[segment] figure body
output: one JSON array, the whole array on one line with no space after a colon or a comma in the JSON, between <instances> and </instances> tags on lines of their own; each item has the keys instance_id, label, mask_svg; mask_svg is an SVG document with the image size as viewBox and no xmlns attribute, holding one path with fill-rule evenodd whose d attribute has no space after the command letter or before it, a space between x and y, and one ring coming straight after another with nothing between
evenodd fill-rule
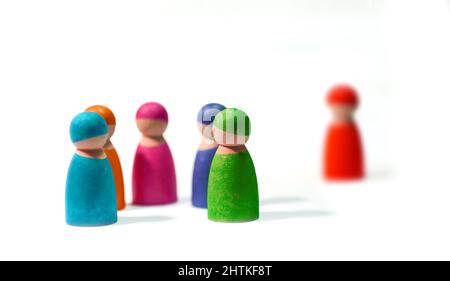
<instances>
[{"instance_id":1,"label":"figure body","mask_svg":"<svg viewBox=\"0 0 450 281\"><path fill-rule=\"evenodd\" d=\"M329 180L356 180L364 177L364 170L363 147L359 131L357 125L354 121L353 116L355 110L358 104L358 99L356 91L351 87L347 85L337 85L331 89L328 95L328 103L333 113L334 119L329 126L325 142L324 165L324 177Z\"/></svg>"},{"instance_id":2,"label":"figure body","mask_svg":"<svg viewBox=\"0 0 450 281\"><path fill-rule=\"evenodd\" d=\"M194 168L192 186L192 202L193 206L200 208L207 208L207 197L208 181L210 172L211 164L217 149L217 145L216 147L205 149L199 149L197 152L194 164Z\"/></svg>"},{"instance_id":3,"label":"figure body","mask_svg":"<svg viewBox=\"0 0 450 281\"><path fill-rule=\"evenodd\" d=\"M116 124L116 120L114 114L108 107L100 105L96 105L90 107L85 110L91 112L95 112L102 116L105 120L108 126L108 139L103 148L111 166L114 178L116 192L117 210L123 210L126 206L125 199L124 182L122 169L120 159L118 154L115 148L110 140L115 131Z\"/></svg>"},{"instance_id":4,"label":"figure body","mask_svg":"<svg viewBox=\"0 0 450 281\"><path fill-rule=\"evenodd\" d=\"M251 157L245 146L250 134L250 120L244 112L237 109L226 109L219 113L216 117L214 122L213 133L215 139L219 146L212 162L209 178L208 189L208 219L219 222L245 222L255 220L259 218L259 205L258 186L256 174L253 162Z\"/></svg>"},{"instance_id":5,"label":"figure body","mask_svg":"<svg viewBox=\"0 0 450 281\"><path fill-rule=\"evenodd\" d=\"M66 221L69 225L78 226L99 226L112 224L117 222L117 207L114 180L111 167L102 148L107 139L107 126L105 121L99 114L92 112L83 112L75 117L72 121L70 131L72 140L77 149L76 153L73 157L69 168L66 185Z\"/></svg>"},{"instance_id":6,"label":"figure body","mask_svg":"<svg viewBox=\"0 0 450 281\"><path fill-rule=\"evenodd\" d=\"M126 206L125 197L124 182L120 159L116 150L113 146L108 146L110 147L104 147L104 151L108 159L112 169L113 173L116 192L117 202L117 210L121 210L125 209Z\"/></svg>"},{"instance_id":7,"label":"figure body","mask_svg":"<svg viewBox=\"0 0 450 281\"><path fill-rule=\"evenodd\" d=\"M173 160L170 150L166 142L153 147L146 147L140 144L137 149L135 156L133 172L133 203L137 205L155 205L172 203L177 201L176 186L176 178Z\"/></svg>"},{"instance_id":8,"label":"figure body","mask_svg":"<svg viewBox=\"0 0 450 281\"><path fill-rule=\"evenodd\" d=\"M221 150L218 150L211 166L211 172L209 181L208 210L208 215L211 220L227 222L244 222L258 219L259 215L259 206L257 178L252 159L248 151L244 151L236 153L225 153Z\"/></svg>"},{"instance_id":9,"label":"figure body","mask_svg":"<svg viewBox=\"0 0 450 281\"><path fill-rule=\"evenodd\" d=\"M75 154L70 165L67 179L66 192L66 220L68 224L76 226L97 226L113 224L117 221L117 214L114 181L111 168L107 158L91 158L82 156Z\"/></svg>"},{"instance_id":10,"label":"figure body","mask_svg":"<svg viewBox=\"0 0 450 281\"><path fill-rule=\"evenodd\" d=\"M359 179L364 176L363 165L362 145L358 129L356 123L348 123L344 124L331 124L328 130L327 140L326 142L325 165L326 177L329 179Z\"/></svg>"},{"instance_id":11,"label":"figure body","mask_svg":"<svg viewBox=\"0 0 450 281\"><path fill-rule=\"evenodd\" d=\"M168 120L168 116L164 107L158 103L151 102L143 105L139 108L136 116L138 128L143 135L136 151L133 169L132 183L133 199L133 204L138 205L157 205L173 203L177 201L176 180L175 168L171 152L163 136L164 131L167 127Z\"/></svg>"},{"instance_id":12,"label":"figure body","mask_svg":"<svg viewBox=\"0 0 450 281\"><path fill-rule=\"evenodd\" d=\"M197 116L197 124L199 129L202 134L202 140L197 152L194 164L193 178L192 183L192 202L193 206L201 208L207 208L207 196L208 180L212 161L217 149L217 144L212 135L212 124L216 114L226 108L223 105L215 103L211 103L202 107Z\"/></svg>"}]
</instances>

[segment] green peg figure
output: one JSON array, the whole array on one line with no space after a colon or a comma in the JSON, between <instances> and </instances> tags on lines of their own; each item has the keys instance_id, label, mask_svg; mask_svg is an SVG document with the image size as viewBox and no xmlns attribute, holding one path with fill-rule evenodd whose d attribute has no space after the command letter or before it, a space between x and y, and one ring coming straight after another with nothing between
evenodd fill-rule
<instances>
[{"instance_id":1,"label":"green peg figure","mask_svg":"<svg viewBox=\"0 0 450 281\"><path fill-rule=\"evenodd\" d=\"M245 145L249 138L250 134L250 121L246 113L238 109L231 108L222 111L216 115L213 125L213 135L215 140L219 146L212 162L209 176L207 200L208 212L208 218L213 221L220 222L247 222L259 219L259 202L257 178L254 165L251 157Z\"/></svg>"}]
</instances>

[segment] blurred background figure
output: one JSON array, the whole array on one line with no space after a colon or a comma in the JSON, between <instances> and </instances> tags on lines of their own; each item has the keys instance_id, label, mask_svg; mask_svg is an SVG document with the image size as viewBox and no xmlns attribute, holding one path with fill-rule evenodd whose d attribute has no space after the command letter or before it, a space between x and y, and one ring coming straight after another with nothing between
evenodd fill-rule
<instances>
[{"instance_id":1,"label":"blurred background figure","mask_svg":"<svg viewBox=\"0 0 450 281\"><path fill-rule=\"evenodd\" d=\"M327 97L327 102L332 112L333 119L328 129L325 142L324 163L324 177L329 180L355 180L364 178L364 164L362 144L359 131L354 119L354 114L359 102L357 92L353 87L343 84L332 87L329 91Z\"/></svg>"}]
</instances>

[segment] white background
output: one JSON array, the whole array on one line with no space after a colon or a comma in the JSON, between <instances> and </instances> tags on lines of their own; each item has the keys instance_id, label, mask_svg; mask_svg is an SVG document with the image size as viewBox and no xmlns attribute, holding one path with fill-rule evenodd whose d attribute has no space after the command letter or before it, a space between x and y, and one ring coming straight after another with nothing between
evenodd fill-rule
<instances>
[{"instance_id":1,"label":"white background","mask_svg":"<svg viewBox=\"0 0 450 281\"><path fill-rule=\"evenodd\" d=\"M185 0L134 1L0 1L0 169L0 259L145 259L152 260L207 259L307 260L386 259L450 259L450 182L449 178L450 136L450 14L449 1L437 0L347 1L241 0L215 1ZM158 101L166 106L171 120L166 135L175 158L179 187L180 203L171 206L143 208L131 207L120 213L118 225L98 228L73 228L64 224L64 194L66 173L74 148L70 141L68 127L73 116L92 104L105 104L115 112L118 123L113 141L121 157L129 202L132 160L140 136L134 122L135 110L146 101ZM195 125L197 111L207 102L217 102L246 111L251 118L253 130L248 147L254 159L260 186L261 220L243 224L224 224L208 222L205 211L190 207L190 187L193 161L200 136ZM355 184L326 184L319 179L324 131L330 117L324 102L325 91L336 82L350 82L360 91L362 103L357 116L365 142L368 172L368 180Z\"/></svg>"}]
</instances>

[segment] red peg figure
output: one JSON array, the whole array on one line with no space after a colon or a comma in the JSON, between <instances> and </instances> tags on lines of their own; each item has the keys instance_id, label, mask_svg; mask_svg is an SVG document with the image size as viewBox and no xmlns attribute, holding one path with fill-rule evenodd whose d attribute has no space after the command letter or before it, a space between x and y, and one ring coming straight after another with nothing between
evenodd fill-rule
<instances>
[{"instance_id":1,"label":"red peg figure","mask_svg":"<svg viewBox=\"0 0 450 281\"><path fill-rule=\"evenodd\" d=\"M364 178L364 161L362 143L359 131L357 125L354 120L354 113L359 103L357 91L349 85L340 84L333 87L329 90L327 97L327 102L332 112L333 120L330 125L326 137L324 159L324 177L328 180L357 180Z\"/></svg>"},{"instance_id":2,"label":"red peg figure","mask_svg":"<svg viewBox=\"0 0 450 281\"><path fill-rule=\"evenodd\" d=\"M135 155L132 180L132 190L133 204L138 205L159 205L177 202L176 179L175 168L171 152L163 136L168 124L168 115L166 110L161 104L154 102L150 102L142 105L137 112L136 117L137 126L142 136Z\"/></svg>"}]
</instances>

